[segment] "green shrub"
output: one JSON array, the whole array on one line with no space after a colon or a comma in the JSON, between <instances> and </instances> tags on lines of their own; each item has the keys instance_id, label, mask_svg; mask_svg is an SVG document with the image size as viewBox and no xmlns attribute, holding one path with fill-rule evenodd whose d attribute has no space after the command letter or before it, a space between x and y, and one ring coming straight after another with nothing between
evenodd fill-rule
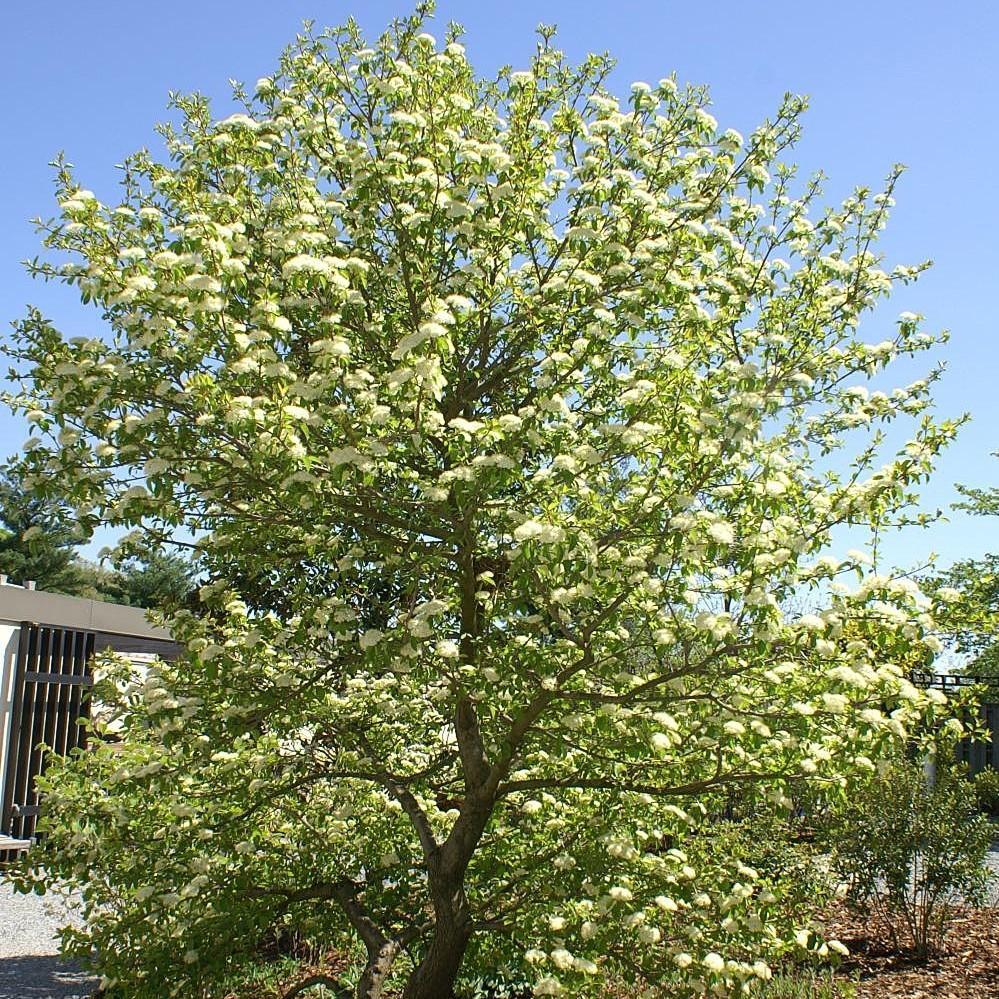
<instances>
[{"instance_id":1,"label":"green shrub","mask_svg":"<svg viewBox=\"0 0 999 999\"><path fill-rule=\"evenodd\" d=\"M491 975L477 977L471 982L459 994L462 999L531 999L533 992L530 982L521 977L507 974L496 973Z\"/></svg>"},{"instance_id":2,"label":"green shrub","mask_svg":"<svg viewBox=\"0 0 999 999\"><path fill-rule=\"evenodd\" d=\"M974 790L981 808L986 813L994 816L999 814L999 771L988 767L974 777Z\"/></svg>"},{"instance_id":3,"label":"green shrub","mask_svg":"<svg viewBox=\"0 0 999 999\"><path fill-rule=\"evenodd\" d=\"M759 999L853 999L856 995L856 987L852 983L835 980L832 972L817 972L812 970L783 973L774 977L759 994Z\"/></svg>"},{"instance_id":4,"label":"green shrub","mask_svg":"<svg viewBox=\"0 0 999 999\"><path fill-rule=\"evenodd\" d=\"M983 862L993 836L990 822L980 814L972 785L957 768L941 768L932 782L919 764L902 760L892 764L857 789L833 817L830 830L835 865L849 883L849 900L883 923L896 949L910 944L921 957L932 952L941 941L951 905L961 902L980 904L985 898L990 876Z\"/></svg>"}]
</instances>

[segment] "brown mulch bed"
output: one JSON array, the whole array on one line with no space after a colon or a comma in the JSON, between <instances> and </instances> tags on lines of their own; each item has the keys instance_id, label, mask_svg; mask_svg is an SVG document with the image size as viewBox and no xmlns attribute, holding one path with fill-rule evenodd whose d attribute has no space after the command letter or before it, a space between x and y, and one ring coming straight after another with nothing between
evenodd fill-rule
<instances>
[{"instance_id":1,"label":"brown mulch bed","mask_svg":"<svg viewBox=\"0 0 999 999\"><path fill-rule=\"evenodd\" d=\"M851 951L839 968L835 977L849 984L847 994L859 999L999 999L999 908L955 907L941 950L925 961L912 954L893 950L884 929L841 906L829 911L822 921L827 935L841 940ZM318 972L335 973L344 969L345 961L331 953L320 967L302 964L296 975L278 988L273 985L231 995L228 999L275 999L296 984L302 984ZM609 990L608 999L627 994ZM316 993L302 992L303 999Z\"/></svg>"},{"instance_id":2,"label":"brown mulch bed","mask_svg":"<svg viewBox=\"0 0 999 999\"><path fill-rule=\"evenodd\" d=\"M829 934L838 937L852 952L841 966L839 977L856 981L856 999L997 999L999 995L999 909L957 907L939 952L926 960L920 960L913 954L893 951L882 930L845 910L837 910L831 914L827 924Z\"/></svg>"}]
</instances>

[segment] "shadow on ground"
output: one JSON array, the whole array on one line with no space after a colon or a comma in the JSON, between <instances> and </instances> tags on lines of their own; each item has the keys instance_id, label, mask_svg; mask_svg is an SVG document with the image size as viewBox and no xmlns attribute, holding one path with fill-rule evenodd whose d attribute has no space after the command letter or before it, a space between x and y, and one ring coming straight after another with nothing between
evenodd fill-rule
<instances>
[{"instance_id":1,"label":"shadow on ground","mask_svg":"<svg viewBox=\"0 0 999 999\"><path fill-rule=\"evenodd\" d=\"M0 999L83 999L90 996L96 987L95 979L75 969L55 956L24 956L0 958Z\"/></svg>"}]
</instances>

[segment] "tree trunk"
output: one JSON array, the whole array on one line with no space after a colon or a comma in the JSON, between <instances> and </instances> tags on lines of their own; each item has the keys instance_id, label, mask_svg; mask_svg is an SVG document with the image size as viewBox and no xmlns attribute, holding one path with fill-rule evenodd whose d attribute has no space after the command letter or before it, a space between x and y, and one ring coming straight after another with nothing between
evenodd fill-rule
<instances>
[{"instance_id":1,"label":"tree trunk","mask_svg":"<svg viewBox=\"0 0 999 999\"><path fill-rule=\"evenodd\" d=\"M442 927L439 923L433 938L424 958L410 976L403 993L403 999L452 999L458 974L471 934L470 925Z\"/></svg>"},{"instance_id":2,"label":"tree trunk","mask_svg":"<svg viewBox=\"0 0 999 999\"><path fill-rule=\"evenodd\" d=\"M381 999L383 991L399 948L399 941L392 940L384 943L378 950L373 953L369 951L369 958L368 963L358 983L357 999Z\"/></svg>"},{"instance_id":3,"label":"tree trunk","mask_svg":"<svg viewBox=\"0 0 999 999\"><path fill-rule=\"evenodd\" d=\"M423 959L410 975L403 993L403 999L451 999L458 974L472 931L471 915L460 875L450 872L443 874L438 867L430 873L430 885L435 916L433 935Z\"/></svg>"}]
</instances>

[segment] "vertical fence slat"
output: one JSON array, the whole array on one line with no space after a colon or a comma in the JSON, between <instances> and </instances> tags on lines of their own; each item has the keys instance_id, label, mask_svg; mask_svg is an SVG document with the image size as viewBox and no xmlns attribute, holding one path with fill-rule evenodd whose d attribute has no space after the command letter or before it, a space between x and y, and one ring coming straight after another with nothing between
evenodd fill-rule
<instances>
[{"instance_id":1,"label":"vertical fence slat","mask_svg":"<svg viewBox=\"0 0 999 999\"><path fill-rule=\"evenodd\" d=\"M61 693L61 697L57 731L53 741L53 752L59 755L66 755L71 747L72 723L74 696L78 691L78 684L65 684ZM84 636L82 632L70 632L63 672L68 675L75 677L83 675L85 664L81 664L81 652Z\"/></svg>"},{"instance_id":2,"label":"vertical fence slat","mask_svg":"<svg viewBox=\"0 0 999 999\"><path fill-rule=\"evenodd\" d=\"M87 728L79 723L80 719L89 719L91 710L91 700L90 691L87 686L81 685L73 689L77 692L77 708L74 720L74 730L71 736L74 748L85 749L87 744ZM96 652L96 636L94 632L85 632L84 637L83 655L81 665L81 676L92 678L92 669Z\"/></svg>"},{"instance_id":3,"label":"vertical fence slat","mask_svg":"<svg viewBox=\"0 0 999 999\"><path fill-rule=\"evenodd\" d=\"M32 780L32 765L35 760L34 748L40 736L40 717L39 706L42 692L37 684L26 679L22 712L21 735L17 749L15 788L15 811L27 804ZM38 671L40 666L49 662L51 646L51 628L36 627L38 637L28 663L29 671ZM25 839L26 815L14 815L12 822L12 835Z\"/></svg>"},{"instance_id":4,"label":"vertical fence slat","mask_svg":"<svg viewBox=\"0 0 999 999\"><path fill-rule=\"evenodd\" d=\"M34 777L42 771L44 762L43 744L45 740L48 716L54 686L47 681L35 682L35 700L33 711L32 735L22 793L20 799L22 808L34 808L37 804L37 795ZM62 629L45 627L43 631L46 637L35 669L42 674L51 674L57 669L62 643ZM33 834L35 821L33 815L25 814L21 820L21 838L29 838Z\"/></svg>"},{"instance_id":5,"label":"vertical fence slat","mask_svg":"<svg viewBox=\"0 0 999 999\"><path fill-rule=\"evenodd\" d=\"M72 631L65 629L53 629L51 662L50 671L55 679L45 683L45 704L42 721L41 746L37 752L34 774L36 778L45 768L48 755L54 747L60 704L64 691L64 685L57 680L63 675L67 642L71 640ZM39 791L34 780L27 804L36 808L39 803Z\"/></svg>"}]
</instances>

